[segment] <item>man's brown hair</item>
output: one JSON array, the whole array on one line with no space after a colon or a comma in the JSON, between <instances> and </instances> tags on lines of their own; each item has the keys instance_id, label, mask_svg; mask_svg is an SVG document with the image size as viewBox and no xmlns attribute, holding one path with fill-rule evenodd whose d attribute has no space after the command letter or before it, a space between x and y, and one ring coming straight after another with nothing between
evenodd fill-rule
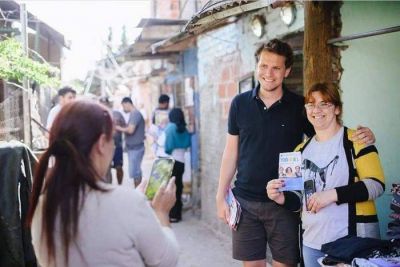
<instances>
[{"instance_id":1,"label":"man's brown hair","mask_svg":"<svg viewBox=\"0 0 400 267\"><path fill-rule=\"evenodd\" d=\"M285 57L285 67L288 68L292 67L293 63L293 53L292 49L290 45L278 39L272 39L267 43L262 45L257 49L256 54L255 53L257 62L259 61L261 53L264 51L267 51Z\"/></svg>"}]
</instances>

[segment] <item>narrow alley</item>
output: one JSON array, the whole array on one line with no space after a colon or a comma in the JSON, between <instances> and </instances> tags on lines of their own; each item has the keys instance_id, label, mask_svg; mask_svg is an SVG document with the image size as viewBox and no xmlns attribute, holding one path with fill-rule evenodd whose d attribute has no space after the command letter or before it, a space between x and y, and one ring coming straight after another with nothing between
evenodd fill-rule
<instances>
[{"instance_id":1,"label":"narrow alley","mask_svg":"<svg viewBox=\"0 0 400 267\"><path fill-rule=\"evenodd\" d=\"M50 264L57 266L102 266L158 264L169 266L176 264L178 253L170 228L160 235L160 225L170 225L179 243L178 267L241 267L243 262L232 259L232 240L230 230L216 215L230 212L230 221L236 220L235 255L255 265L266 256L266 267L271 267L273 250L275 265L295 264L300 256L305 266L319 266L324 254L342 260L339 267L359 256L354 254L342 259L325 248L346 236L352 239L339 251L358 250L358 238L371 238L378 243L396 240L396 253L383 256L400 257L400 190L399 160L400 138L400 92L399 87L400 1L376 1L208 0L70 0L44 1L0 0L0 267L42 266ZM132 177L148 180L156 156L174 158L173 176L178 177L178 194L182 193L182 203L175 203L172 190L159 195L150 210L147 200L135 194L134 183L129 177L129 164ZM103 177L110 183L109 169L111 158L121 180L121 158L123 158L123 186L105 193L95 185ZM373 262L379 255L374 252L362 257ZM291 161L286 155L292 155L296 147L301 149ZM117 184L116 172L113 168L111 183ZM140 172L139 167L144 145L145 152ZM296 182L300 195L290 185ZM159 164L163 172L171 166Z\"/></svg>"}]
</instances>

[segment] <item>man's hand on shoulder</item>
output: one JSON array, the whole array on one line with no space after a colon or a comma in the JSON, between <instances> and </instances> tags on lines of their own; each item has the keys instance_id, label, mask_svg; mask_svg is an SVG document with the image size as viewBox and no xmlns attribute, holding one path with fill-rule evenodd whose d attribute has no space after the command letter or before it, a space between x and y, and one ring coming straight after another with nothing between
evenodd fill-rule
<instances>
[{"instance_id":1,"label":"man's hand on shoulder","mask_svg":"<svg viewBox=\"0 0 400 267\"><path fill-rule=\"evenodd\" d=\"M376 140L375 137L374 133L372 132L370 128L364 127L359 125L354 133L351 137L351 140L360 144L369 145L370 145L374 144Z\"/></svg>"}]
</instances>

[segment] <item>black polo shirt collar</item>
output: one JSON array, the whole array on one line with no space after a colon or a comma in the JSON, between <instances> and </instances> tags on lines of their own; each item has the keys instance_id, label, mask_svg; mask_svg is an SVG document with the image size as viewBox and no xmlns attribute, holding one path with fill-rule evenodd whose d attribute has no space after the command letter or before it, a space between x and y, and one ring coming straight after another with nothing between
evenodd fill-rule
<instances>
[{"instance_id":1,"label":"black polo shirt collar","mask_svg":"<svg viewBox=\"0 0 400 267\"><path fill-rule=\"evenodd\" d=\"M286 92L288 91L286 86L283 84L282 83L283 93L283 94L280 100L277 101L281 102L285 102L289 103L290 101L290 97L288 93ZM253 99L261 99L258 97L258 93L260 89L260 84L256 84L258 85L252 89L252 91L251 95Z\"/></svg>"}]
</instances>

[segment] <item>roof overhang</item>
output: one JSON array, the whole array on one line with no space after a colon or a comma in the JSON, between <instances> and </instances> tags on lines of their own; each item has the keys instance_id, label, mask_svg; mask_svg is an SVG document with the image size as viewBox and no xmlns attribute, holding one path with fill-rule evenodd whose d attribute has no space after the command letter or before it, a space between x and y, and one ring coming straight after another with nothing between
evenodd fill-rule
<instances>
[{"instance_id":1,"label":"roof overhang","mask_svg":"<svg viewBox=\"0 0 400 267\"><path fill-rule=\"evenodd\" d=\"M206 32L237 21L237 17L228 17L230 18L223 19L217 22L212 25L207 25L197 29L196 33L181 32L171 37L161 41L152 44L151 49L154 54L160 53L171 52L178 52L183 51L189 47L195 45L197 35L202 34L200 33Z\"/></svg>"},{"instance_id":2,"label":"roof overhang","mask_svg":"<svg viewBox=\"0 0 400 267\"><path fill-rule=\"evenodd\" d=\"M168 51L162 54L153 54L151 46L153 44L169 38L178 33L179 33L182 27L187 24L187 20L154 19L146 18L141 20L137 26L138 28L142 28L142 32L136 39L134 43L128 47L126 51L122 52L125 59L132 60L157 59L168 58L177 54L177 51Z\"/></svg>"},{"instance_id":3,"label":"roof overhang","mask_svg":"<svg viewBox=\"0 0 400 267\"><path fill-rule=\"evenodd\" d=\"M152 26L169 25L173 25L171 26L178 25L185 25L187 22L187 20L182 20L166 19L148 18L142 18L136 27L139 28L143 28Z\"/></svg>"},{"instance_id":4,"label":"roof overhang","mask_svg":"<svg viewBox=\"0 0 400 267\"><path fill-rule=\"evenodd\" d=\"M199 32L198 28L202 29L205 26L211 26L215 23L230 17L240 15L244 13L252 11L266 7L278 1L276 0L229 0L217 5L210 6L213 8L207 8L194 16L192 18L185 26L183 31L195 34Z\"/></svg>"},{"instance_id":5,"label":"roof overhang","mask_svg":"<svg viewBox=\"0 0 400 267\"><path fill-rule=\"evenodd\" d=\"M208 7L204 6L202 10L191 18L191 19L185 26L181 32L165 40L152 44L152 53L161 53L175 51L182 51L194 43L197 35L223 26L237 21L239 15L259 9L285 1L271 0L228 0L215 4L211 3Z\"/></svg>"}]
</instances>

